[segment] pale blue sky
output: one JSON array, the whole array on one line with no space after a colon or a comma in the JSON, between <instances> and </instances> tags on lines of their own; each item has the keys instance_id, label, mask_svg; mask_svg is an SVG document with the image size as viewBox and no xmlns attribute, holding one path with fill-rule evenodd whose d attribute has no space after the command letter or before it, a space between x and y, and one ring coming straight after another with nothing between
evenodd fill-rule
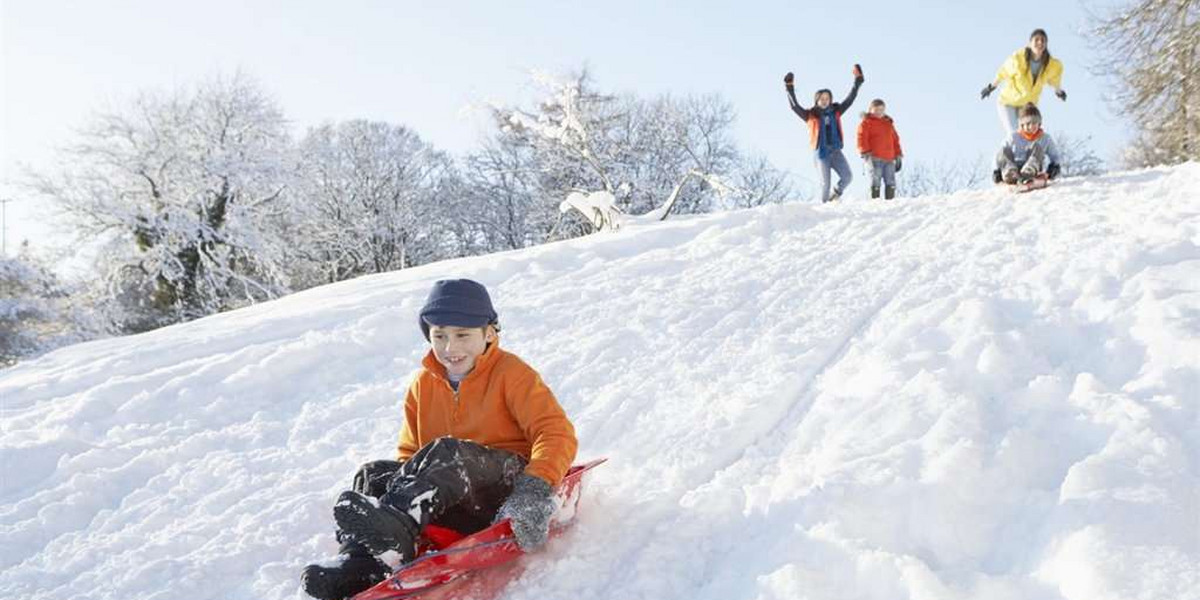
<instances>
[{"instance_id":1,"label":"pale blue sky","mask_svg":"<svg viewBox=\"0 0 1200 600\"><path fill-rule=\"evenodd\" d=\"M870 98L884 97L897 124L908 161L944 161L994 153L1001 135L993 98L982 102L977 95L1007 55L1024 45L1032 28L1047 29L1052 53L1063 60L1068 103L1059 102L1048 89L1041 102L1048 130L1093 138L1095 151L1109 159L1118 152L1128 126L1112 116L1102 97L1105 84L1087 71L1095 56L1081 33L1086 24L1084 6L1075 1L1035 3L1023 12L1008 2L859 2L855 3L759 2L382 2L254 2L219 0L202 2L2 0L3 178L10 183L20 162L42 167L92 111L120 103L142 89L166 89L241 68L274 96L298 130L327 119L368 118L406 124L440 148L459 154L471 149L485 130L485 120L463 109L487 99L513 103L534 98L529 70L565 71L587 63L603 90L644 95L719 92L736 107L738 143L811 183L815 175L803 125L788 109L780 81L785 71L794 70L802 103L819 87L831 87L839 98L849 89L851 64L862 63L867 80L845 127L852 130ZM19 235L41 235L29 216L33 204L7 184L3 194L18 201L9 205L9 251ZM860 175L850 193L862 196L865 187Z\"/></svg>"}]
</instances>

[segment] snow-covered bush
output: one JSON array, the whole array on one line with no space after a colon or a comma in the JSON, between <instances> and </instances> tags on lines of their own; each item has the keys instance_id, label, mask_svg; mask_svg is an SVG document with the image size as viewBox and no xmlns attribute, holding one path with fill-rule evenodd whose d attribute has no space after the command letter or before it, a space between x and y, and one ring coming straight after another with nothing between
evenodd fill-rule
<instances>
[{"instance_id":1,"label":"snow-covered bush","mask_svg":"<svg viewBox=\"0 0 1200 600\"><path fill-rule=\"evenodd\" d=\"M32 187L58 204L85 238L105 242L96 260L96 272L106 281L113 300L122 304L121 331L140 331L225 310L277 296L287 291L283 260L287 241L280 230L288 215L284 197L288 184L290 143L284 118L272 100L242 75L226 79L215 79L190 90L167 95L142 94L125 109L96 116L80 133L80 142L67 151L62 166L56 173L36 175Z\"/></svg>"},{"instance_id":2,"label":"snow-covered bush","mask_svg":"<svg viewBox=\"0 0 1200 600\"><path fill-rule=\"evenodd\" d=\"M25 247L16 257L0 257L0 367L8 366L19 360L98 335L95 322L90 319L70 294L70 289L40 260L32 256Z\"/></svg>"}]
</instances>

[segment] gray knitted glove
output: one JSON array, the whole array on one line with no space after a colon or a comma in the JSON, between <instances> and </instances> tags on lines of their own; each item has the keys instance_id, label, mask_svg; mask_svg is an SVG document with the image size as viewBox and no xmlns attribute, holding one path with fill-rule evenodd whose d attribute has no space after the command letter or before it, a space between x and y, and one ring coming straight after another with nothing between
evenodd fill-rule
<instances>
[{"instance_id":1,"label":"gray knitted glove","mask_svg":"<svg viewBox=\"0 0 1200 600\"><path fill-rule=\"evenodd\" d=\"M548 536L550 520L557 507L550 484L538 477L522 473L516 479L513 491L497 513L496 522L509 518L519 547L525 551L532 551L544 544Z\"/></svg>"}]
</instances>

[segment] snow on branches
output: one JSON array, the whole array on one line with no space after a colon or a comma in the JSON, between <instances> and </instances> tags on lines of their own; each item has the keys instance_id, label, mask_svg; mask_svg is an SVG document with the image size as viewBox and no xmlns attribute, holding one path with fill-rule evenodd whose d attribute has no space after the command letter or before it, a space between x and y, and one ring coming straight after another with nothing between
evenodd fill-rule
<instances>
[{"instance_id":1,"label":"snow on branches","mask_svg":"<svg viewBox=\"0 0 1200 600\"><path fill-rule=\"evenodd\" d=\"M1126 149L1124 159L1130 166L1146 166L1200 160L1200 0L1138 0L1092 18L1089 39L1102 58L1092 67L1094 71L1111 79L1115 87L1109 98L1116 112L1129 118L1138 134Z\"/></svg>"},{"instance_id":2,"label":"snow on branches","mask_svg":"<svg viewBox=\"0 0 1200 600\"><path fill-rule=\"evenodd\" d=\"M297 217L293 268L296 285L303 287L343 280L365 274L386 272L440 259L439 234L446 216L438 201L450 186L454 171L452 161L405 127L376 121L354 120L312 128L300 143L300 180L296 190L303 200L295 205Z\"/></svg>"},{"instance_id":3,"label":"snow on branches","mask_svg":"<svg viewBox=\"0 0 1200 600\"><path fill-rule=\"evenodd\" d=\"M15 257L0 256L0 350L0 369L21 360L61 346L81 341L98 333L92 329L96 325L72 295L72 289L58 278L44 261L31 255L26 245Z\"/></svg>"},{"instance_id":4,"label":"snow on branches","mask_svg":"<svg viewBox=\"0 0 1200 600\"><path fill-rule=\"evenodd\" d=\"M589 193L571 192L559 207L560 213L565 213L571 210L577 211L586 218L597 231L617 231L621 225L621 211L616 205L616 199L610 192L601 191Z\"/></svg>"},{"instance_id":5,"label":"snow on branches","mask_svg":"<svg viewBox=\"0 0 1200 600\"><path fill-rule=\"evenodd\" d=\"M615 214L580 199L603 191L612 197L612 210L639 216L658 209L661 215L699 212L782 201L790 192L785 176L759 159L745 159L732 140L733 107L718 96L659 97L648 101L634 96L599 93L585 70L564 79L537 72L532 77L546 95L531 108L492 105L490 109L497 127L496 138L467 165L486 164L493 169L487 173L468 171L467 179L497 183L497 179L522 182L522 197L532 204L524 212L542 225L541 239L576 235L611 227L605 215ZM580 207L581 219L563 221L565 207ZM501 155L513 159L505 170L494 170ZM557 208L561 217L556 220L546 217Z\"/></svg>"},{"instance_id":6,"label":"snow on branches","mask_svg":"<svg viewBox=\"0 0 1200 600\"><path fill-rule=\"evenodd\" d=\"M533 76L545 97L529 106L490 106L494 135L458 161L432 147L406 126L355 119L313 127L296 141L276 103L244 75L219 78L168 94L144 94L87 122L55 170L29 175L27 189L55 203L73 227L79 255L95 254L90 294L114 332L139 332L232 309L316 285L423 264L447 258L521 248L556 239L619 228L625 215L696 213L782 201L791 193L785 176L760 158L746 159L732 141L733 107L717 95L644 98L600 92L585 72L562 78L539 72Z\"/></svg>"},{"instance_id":7,"label":"snow on branches","mask_svg":"<svg viewBox=\"0 0 1200 600\"><path fill-rule=\"evenodd\" d=\"M209 314L280 295L286 291L282 269L285 241L263 225L285 213L281 197L286 189L289 141L283 116L272 100L241 75L228 79L217 79L168 96L141 95L128 110L97 116L81 133L82 141L68 152L68 162L56 176L35 176L33 187L73 217L81 234L109 241L95 262L127 309L122 329L136 331Z\"/></svg>"}]
</instances>

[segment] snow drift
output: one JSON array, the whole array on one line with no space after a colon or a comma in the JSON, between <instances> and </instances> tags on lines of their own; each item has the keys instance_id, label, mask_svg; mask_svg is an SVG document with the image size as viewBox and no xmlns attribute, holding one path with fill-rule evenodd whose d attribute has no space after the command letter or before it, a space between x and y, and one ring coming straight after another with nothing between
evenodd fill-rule
<instances>
[{"instance_id":1,"label":"snow drift","mask_svg":"<svg viewBox=\"0 0 1200 600\"><path fill-rule=\"evenodd\" d=\"M424 349L415 314L434 279L466 276L488 284L501 314L503 344L540 370L578 426L581 459L606 456L612 460L594 473L576 528L533 557L505 597L517 599L1140 599L1200 599L1200 164L1065 181L1045 191L1016 197L1001 190L967 191L944 197L819 207L795 204L628 226L616 233L358 279L147 334L74 346L1 372L0 597L34 599L302 599L297 576L302 565L334 552L330 505L360 462L391 456L400 425L402 392Z\"/></svg>"}]
</instances>

